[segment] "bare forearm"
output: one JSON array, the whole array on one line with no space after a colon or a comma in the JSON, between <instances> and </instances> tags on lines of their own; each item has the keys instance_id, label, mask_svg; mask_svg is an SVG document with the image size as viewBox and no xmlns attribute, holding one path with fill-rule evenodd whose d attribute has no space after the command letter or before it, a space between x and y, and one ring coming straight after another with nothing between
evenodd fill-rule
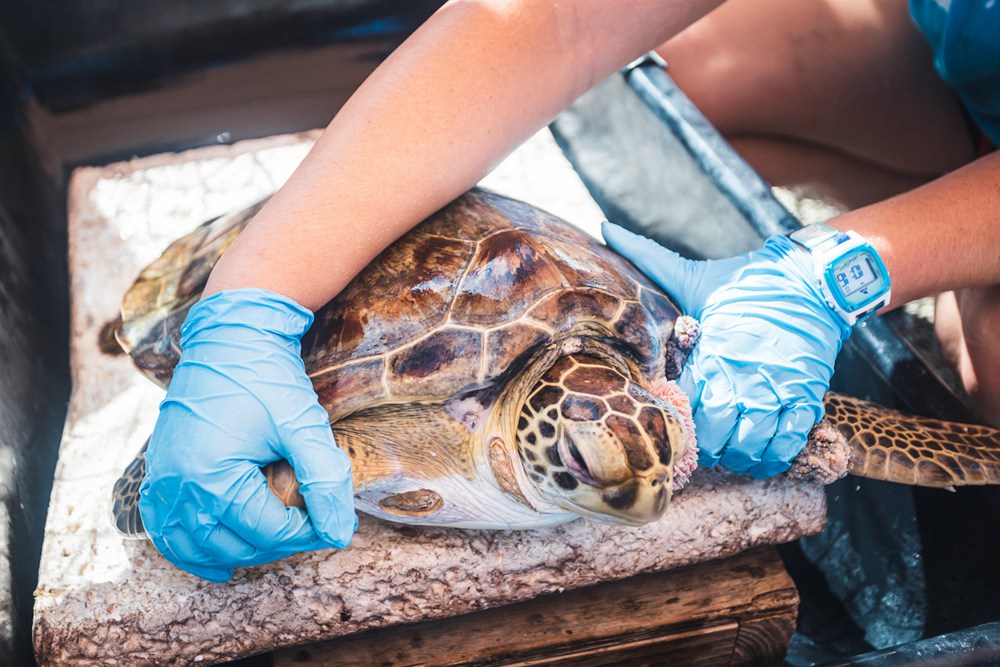
<instances>
[{"instance_id":1,"label":"bare forearm","mask_svg":"<svg viewBox=\"0 0 1000 667\"><path fill-rule=\"evenodd\" d=\"M893 282L893 296L890 307L896 307L916 298L966 286L1000 284L1000 153L995 153L910 192L840 216L831 223L841 229L853 229L866 237L878 250L886 264Z\"/></svg>"},{"instance_id":2,"label":"bare forearm","mask_svg":"<svg viewBox=\"0 0 1000 667\"><path fill-rule=\"evenodd\" d=\"M661 0L534 2L460 0L447 4L405 42L366 82L337 115L302 165L224 256L211 276L206 295L232 287L258 287L281 292L313 310L329 300L381 250L425 217L467 189L516 146L597 81L693 22L722 0Z\"/></svg>"}]
</instances>

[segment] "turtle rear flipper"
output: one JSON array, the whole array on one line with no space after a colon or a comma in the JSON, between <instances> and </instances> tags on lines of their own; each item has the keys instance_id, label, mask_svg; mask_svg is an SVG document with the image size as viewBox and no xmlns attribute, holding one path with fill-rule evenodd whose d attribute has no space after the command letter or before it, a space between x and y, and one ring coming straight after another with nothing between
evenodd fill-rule
<instances>
[{"instance_id":1,"label":"turtle rear flipper","mask_svg":"<svg viewBox=\"0 0 1000 667\"><path fill-rule=\"evenodd\" d=\"M124 536L130 538L147 538L139 508L140 488L145 474L146 454L149 443L148 437L139 453L129 464L114 485L112 495L112 516L116 529ZM305 509L305 503L299 491L299 484L289 463L283 460L279 460L264 467L262 471L266 478L271 489L286 505Z\"/></svg>"},{"instance_id":2,"label":"turtle rear flipper","mask_svg":"<svg viewBox=\"0 0 1000 667\"><path fill-rule=\"evenodd\" d=\"M122 535L132 538L145 538L146 536L141 515L139 511L139 493L145 470L145 456L149 442L148 438L141 450L136 457L127 467L120 478L116 482L113 489L113 503L112 516L116 528Z\"/></svg>"},{"instance_id":3,"label":"turtle rear flipper","mask_svg":"<svg viewBox=\"0 0 1000 667\"><path fill-rule=\"evenodd\" d=\"M960 486L1000 484L1000 430L980 425L963 424L910 415L859 399L829 392L825 398L826 418L847 440L850 452L850 473L869 478L926 487L949 488Z\"/></svg>"}]
</instances>

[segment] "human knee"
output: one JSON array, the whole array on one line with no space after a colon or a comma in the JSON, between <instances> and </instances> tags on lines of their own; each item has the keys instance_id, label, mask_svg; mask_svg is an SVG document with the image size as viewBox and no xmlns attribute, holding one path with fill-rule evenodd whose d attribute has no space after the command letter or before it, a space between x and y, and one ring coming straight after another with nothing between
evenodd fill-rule
<instances>
[{"instance_id":1,"label":"human knee","mask_svg":"<svg viewBox=\"0 0 1000 667\"><path fill-rule=\"evenodd\" d=\"M1000 328L1000 285L969 288L956 291L956 302L960 315L966 363L961 369L963 382L974 404L986 420L995 425L1000 425L1000 343L997 333Z\"/></svg>"},{"instance_id":2,"label":"human knee","mask_svg":"<svg viewBox=\"0 0 1000 667\"><path fill-rule=\"evenodd\" d=\"M725 80L724 59L713 54L713 45L689 35L683 34L657 48L657 52L667 62L669 74L676 84L713 125L723 133L727 132L724 109L733 107L723 99L728 87L720 85L720 81Z\"/></svg>"}]
</instances>

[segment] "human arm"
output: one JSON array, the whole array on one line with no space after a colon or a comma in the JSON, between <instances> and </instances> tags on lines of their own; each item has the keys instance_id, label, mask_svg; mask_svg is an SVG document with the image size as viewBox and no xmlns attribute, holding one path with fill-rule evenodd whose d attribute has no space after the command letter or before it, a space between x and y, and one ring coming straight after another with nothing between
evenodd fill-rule
<instances>
[{"instance_id":1,"label":"human arm","mask_svg":"<svg viewBox=\"0 0 1000 667\"><path fill-rule=\"evenodd\" d=\"M866 238L878 251L892 278L892 300L887 308L892 309L915 299L959 288L1000 284L1000 152L995 152L911 191L883 201L845 213L827 223L841 230L852 229Z\"/></svg>"},{"instance_id":2,"label":"human arm","mask_svg":"<svg viewBox=\"0 0 1000 667\"><path fill-rule=\"evenodd\" d=\"M288 296L313 311L337 293L384 248L418 222L469 188L514 148L595 83L663 41L713 7L719 0L672 1L655 0L548 2L463 0L446 4L391 55L356 92L335 117L305 161L233 245L214 270L205 294L235 287L262 287Z\"/></svg>"},{"instance_id":3,"label":"human arm","mask_svg":"<svg viewBox=\"0 0 1000 667\"><path fill-rule=\"evenodd\" d=\"M692 399L703 465L721 464L738 472L763 477L783 471L804 446L809 428L822 416L822 396L827 390L837 352L849 332L816 289L809 257L784 238L770 239L764 249L726 260L703 262L687 261L647 240L613 228L604 232L609 244L639 266L690 311L703 319L703 337L679 380ZM853 229L867 238L879 252L892 277L893 295L889 308L945 289L1000 284L1000 219L1000 157L990 156L915 190L835 218L830 224L842 230Z\"/></svg>"},{"instance_id":4,"label":"human arm","mask_svg":"<svg viewBox=\"0 0 1000 667\"><path fill-rule=\"evenodd\" d=\"M463 0L447 4L386 60L340 111L304 162L219 261L182 341L184 349L147 452L147 472L140 505L146 527L158 548L175 564L207 578L225 581L235 567L265 562L299 550L344 545L353 529L349 469L323 421L303 370L292 355L312 311L328 301L393 240L478 181L499 160L594 83L687 25L719 0L660 1L654 0L552 2ZM279 456L289 459L303 485L309 516L273 505L257 467ZM245 324L257 322L264 302L286 326L260 326L247 345ZM218 296L233 300L224 317L210 309ZM294 385L292 393L273 392L276 383ZM303 429L312 435L305 444L291 437Z\"/></svg>"}]
</instances>

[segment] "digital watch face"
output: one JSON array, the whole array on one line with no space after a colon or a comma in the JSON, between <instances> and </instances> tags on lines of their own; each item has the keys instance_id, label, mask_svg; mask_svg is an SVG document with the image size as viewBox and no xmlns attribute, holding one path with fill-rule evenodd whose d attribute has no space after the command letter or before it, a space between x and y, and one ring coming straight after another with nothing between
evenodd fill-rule
<instances>
[{"instance_id":1,"label":"digital watch face","mask_svg":"<svg viewBox=\"0 0 1000 667\"><path fill-rule=\"evenodd\" d=\"M847 256L832 266L831 276L836 283L843 298L851 306L858 306L866 303L883 292L885 284L885 277L880 267L869 252L857 252Z\"/></svg>"}]
</instances>

